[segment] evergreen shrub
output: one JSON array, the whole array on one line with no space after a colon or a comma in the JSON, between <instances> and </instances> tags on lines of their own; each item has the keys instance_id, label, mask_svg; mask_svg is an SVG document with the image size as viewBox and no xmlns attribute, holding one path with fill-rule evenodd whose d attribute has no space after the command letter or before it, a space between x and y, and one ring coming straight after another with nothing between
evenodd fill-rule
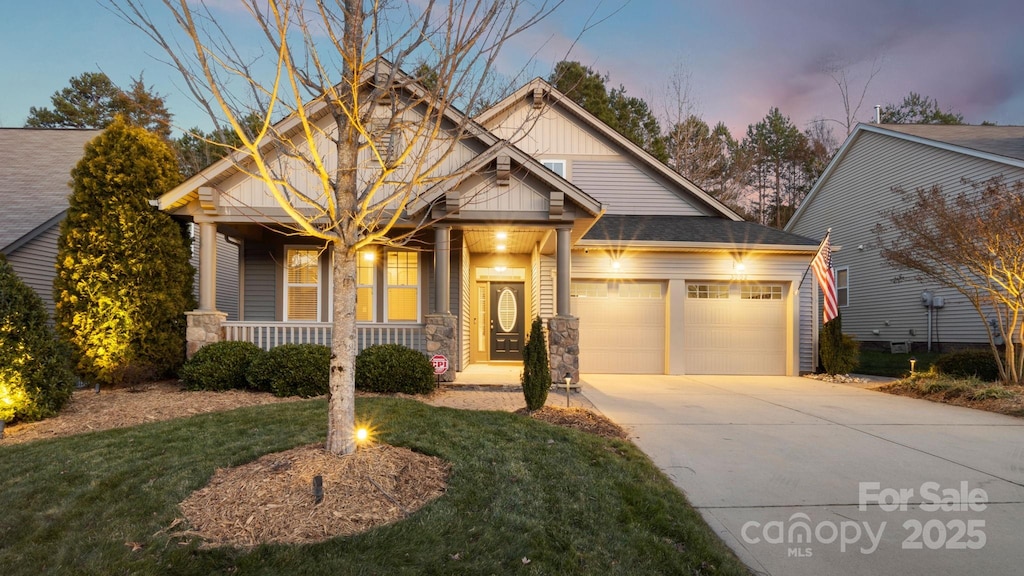
<instances>
[{"instance_id":1,"label":"evergreen shrub","mask_svg":"<svg viewBox=\"0 0 1024 576\"><path fill-rule=\"evenodd\" d=\"M209 344L199 349L181 368L179 376L188 390L203 390L220 391L232 389L243 389L249 387L246 375L250 365L265 352L261 348L249 342L233 341L223 341Z\"/></svg>"},{"instance_id":2,"label":"evergreen shrub","mask_svg":"<svg viewBox=\"0 0 1024 576\"><path fill-rule=\"evenodd\" d=\"M398 344L385 344L369 346L357 355L355 366L355 387L360 390L379 393L427 394L436 389L437 383L430 360L422 353Z\"/></svg>"},{"instance_id":3,"label":"evergreen shrub","mask_svg":"<svg viewBox=\"0 0 1024 576\"><path fill-rule=\"evenodd\" d=\"M523 350L524 360L524 366L521 380L528 411L532 411L542 408L545 404L552 381L550 371L547 347L543 329L543 321L538 317L533 321L529 338Z\"/></svg>"},{"instance_id":4,"label":"evergreen shrub","mask_svg":"<svg viewBox=\"0 0 1024 576\"><path fill-rule=\"evenodd\" d=\"M998 366L991 350L969 349L945 354L936 359L932 366L938 372L949 376L965 378L974 377L989 382L1000 381Z\"/></svg>"},{"instance_id":5,"label":"evergreen shrub","mask_svg":"<svg viewBox=\"0 0 1024 576\"><path fill-rule=\"evenodd\" d=\"M255 389L272 391L276 396L283 397L293 396L310 397L328 394L329 389L330 347L318 344L284 344L256 357L248 368L246 376L249 386Z\"/></svg>"}]
</instances>

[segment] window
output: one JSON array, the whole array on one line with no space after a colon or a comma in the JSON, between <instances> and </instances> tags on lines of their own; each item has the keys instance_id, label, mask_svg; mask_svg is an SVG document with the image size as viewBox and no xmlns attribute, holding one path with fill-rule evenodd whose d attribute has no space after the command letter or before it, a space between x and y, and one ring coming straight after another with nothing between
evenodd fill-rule
<instances>
[{"instance_id":1,"label":"window","mask_svg":"<svg viewBox=\"0 0 1024 576\"><path fill-rule=\"evenodd\" d=\"M846 307L849 303L849 267L835 269L836 278L837 300L839 307Z\"/></svg>"},{"instance_id":2,"label":"window","mask_svg":"<svg viewBox=\"0 0 1024 576\"><path fill-rule=\"evenodd\" d=\"M284 285L285 313L285 320L302 321L318 321L320 305L319 296L319 260L320 250L316 248L286 248L285 279Z\"/></svg>"},{"instance_id":3,"label":"window","mask_svg":"<svg viewBox=\"0 0 1024 576\"><path fill-rule=\"evenodd\" d=\"M744 284L741 289L741 299L748 300L783 300L783 287L779 285Z\"/></svg>"},{"instance_id":4,"label":"window","mask_svg":"<svg viewBox=\"0 0 1024 576\"><path fill-rule=\"evenodd\" d=\"M700 299L729 299L729 286L726 284L687 284L687 298Z\"/></svg>"},{"instance_id":5,"label":"window","mask_svg":"<svg viewBox=\"0 0 1024 576\"><path fill-rule=\"evenodd\" d=\"M571 282L570 287L570 297L608 297L608 286L606 282Z\"/></svg>"},{"instance_id":6,"label":"window","mask_svg":"<svg viewBox=\"0 0 1024 576\"><path fill-rule=\"evenodd\" d=\"M621 283L619 286L619 298L642 299L662 299L662 285L658 283Z\"/></svg>"},{"instance_id":7,"label":"window","mask_svg":"<svg viewBox=\"0 0 1024 576\"><path fill-rule=\"evenodd\" d=\"M387 288L386 292L387 304L387 321L417 321L419 317L419 297L418 252L388 252L386 272Z\"/></svg>"},{"instance_id":8,"label":"window","mask_svg":"<svg viewBox=\"0 0 1024 576\"><path fill-rule=\"evenodd\" d=\"M542 160L541 162L545 167L554 172L560 176L566 178L566 160Z\"/></svg>"},{"instance_id":9,"label":"window","mask_svg":"<svg viewBox=\"0 0 1024 576\"><path fill-rule=\"evenodd\" d=\"M376 252L372 250L362 250L357 255L357 268L356 281L357 287L356 310L356 322L373 322L375 309L374 302Z\"/></svg>"}]
</instances>

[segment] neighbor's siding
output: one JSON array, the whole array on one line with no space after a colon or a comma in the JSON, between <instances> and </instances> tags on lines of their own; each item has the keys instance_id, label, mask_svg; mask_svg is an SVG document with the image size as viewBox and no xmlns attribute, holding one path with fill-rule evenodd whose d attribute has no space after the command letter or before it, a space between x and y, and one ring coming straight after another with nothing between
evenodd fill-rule
<instances>
[{"instance_id":1,"label":"neighbor's siding","mask_svg":"<svg viewBox=\"0 0 1024 576\"><path fill-rule=\"evenodd\" d=\"M817 190L815 197L789 231L819 239L832 227L833 261L836 267L849 267L850 285L850 305L840 309L844 331L862 341L906 341L925 342L927 338L927 311L921 303L920 294L925 288L945 298L945 308L937 311L937 342L987 342L984 328L977 314L964 297L951 289L938 287L934 282L917 280L918 272L894 270L881 256L874 225L884 219L881 212L900 205L899 196L891 190L898 185L909 191L938 184L951 195L966 190L961 178L981 181L1000 175L1010 181L1024 178L1024 170L1003 164L871 132L863 132L850 146L845 157L835 167L830 178Z\"/></svg>"},{"instance_id":2,"label":"neighbor's siding","mask_svg":"<svg viewBox=\"0 0 1024 576\"><path fill-rule=\"evenodd\" d=\"M53 281L56 275L55 267L60 226L58 222L7 256L7 260L21 280L36 292L42 300L51 319L54 313L53 288Z\"/></svg>"}]
</instances>

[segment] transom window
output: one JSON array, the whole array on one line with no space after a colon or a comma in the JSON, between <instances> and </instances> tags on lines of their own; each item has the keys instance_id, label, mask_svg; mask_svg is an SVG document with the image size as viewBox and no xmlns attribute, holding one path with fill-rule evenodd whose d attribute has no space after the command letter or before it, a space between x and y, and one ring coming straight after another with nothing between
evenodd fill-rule
<instances>
[{"instance_id":1,"label":"transom window","mask_svg":"<svg viewBox=\"0 0 1024 576\"><path fill-rule=\"evenodd\" d=\"M849 305L849 267L835 269L836 280L837 298L838 306L845 307Z\"/></svg>"},{"instance_id":2,"label":"transom window","mask_svg":"<svg viewBox=\"0 0 1024 576\"><path fill-rule=\"evenodd\" d=\"M741 299L748 300L783 300L783 287L780 285L744 284L741 288Z\"/></svg>"},{"instance_id":3,"label":"transom window","mask_svg":"<svg viewBox=\"0 0 1024 576\"><path fill-rule=\"evenodd\" d=\"M608 286L607 282L571 282L570 287L570 296L575 297L608 297Z\"/></svg>"},{"instance_id":4,"label":"transom window","mask_svg":"<svg viewBox=\"0 0 1024 576\"><path fill-rule=\"evenodd\" d=\"M285 320L318 321L320 305L319 298L319 264L320 248L286 248L285 280Z\"/></svg>"},{"instance_id":5,"label":"transom window","mask_svg":"<svg viewBox=\"0 0 1024 576\"><path fill-rule=\"evenodd\" d=\"M687 284L687 298L700 299L729 299L729 285L725 284Z\"/></svg>"}]
</instances>

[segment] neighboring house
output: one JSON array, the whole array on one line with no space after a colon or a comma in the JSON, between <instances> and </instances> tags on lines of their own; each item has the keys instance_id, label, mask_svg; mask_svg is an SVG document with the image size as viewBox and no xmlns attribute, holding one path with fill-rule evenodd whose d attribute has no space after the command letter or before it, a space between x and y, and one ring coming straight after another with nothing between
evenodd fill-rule
<instances>
[{"instance_id":1,"label":"neighboring house","mask_svg":"<svg viewBox=\"0 0 1024 576\"><path fill-rule=\"evenodd\" d=\"M816 287L806 269L817 248L817 241L750 223L595 118L539 78L475 118L476 128L450 156L454 176L427 190L407 208L405 222L435 220L417 236L412 248L376 246L361 253L357 275L358 347L394 341L428 352L443 351L457 371L472 363L520 362L523 339L533 316L546 319L553 374L588 372L675 374L796 374L813 370L813 317ZM214 287L201 280L215 255L200 255L201 308L190 315L190 351L219 338L250 340L264 347L297 341L329 343L331 308L330 252L320 242L285 233L275 221L282 213L261 183L226 158L159 198L159 206L178 217L197 222L202 235L227 230L242 241L240 322L223 321L212 307ZM298 170L300 165L280 158L285 170ZM330 134L330 115L324 115L323 129Z\"/></svg>"},{"instance_id":2,"label":"neighboring house","mask_svg":"<svg viewBox=\"0 0 1024 576\"><path fill-rule=\"evenodd\" d=\"M980 344L988 342L983 322L968 301L956 291L919 278L918 272L894 269L882 258L874 227L885 219L881 213L902 206L896 187L911 191L936 185L952 196L970 188L961 179L980 182L1000 175L1008 182L1024 179L1024 127L860 124L849 136L784 230L820 239L830 227L833 246L842 247L833 253L843 331L870 345L890 349L892 343L916 342L915 349L939 349L942 344Z\"/></svg>"},{"instance_id":3,"label":"neighboring house","mask_svg":"<svg viewBox=\"0 0 1024 576\"><path fill-rule=\"evenodd\" d=\"M52 318L54 312L53 283L60 224L65 216L71 191L71 171L82 157L86 144L103 131L83 129L0 128L0 251L8 260L19 277L39 295ZM237 286L237 265L218 267L218 276L224 289L218 295L218 306L233 318L237 316L237 289L232 291L231 286ZM218 238L218 252L224 260L237 259L238 249L222 236Z\"/></svg>"}]
</instances>

